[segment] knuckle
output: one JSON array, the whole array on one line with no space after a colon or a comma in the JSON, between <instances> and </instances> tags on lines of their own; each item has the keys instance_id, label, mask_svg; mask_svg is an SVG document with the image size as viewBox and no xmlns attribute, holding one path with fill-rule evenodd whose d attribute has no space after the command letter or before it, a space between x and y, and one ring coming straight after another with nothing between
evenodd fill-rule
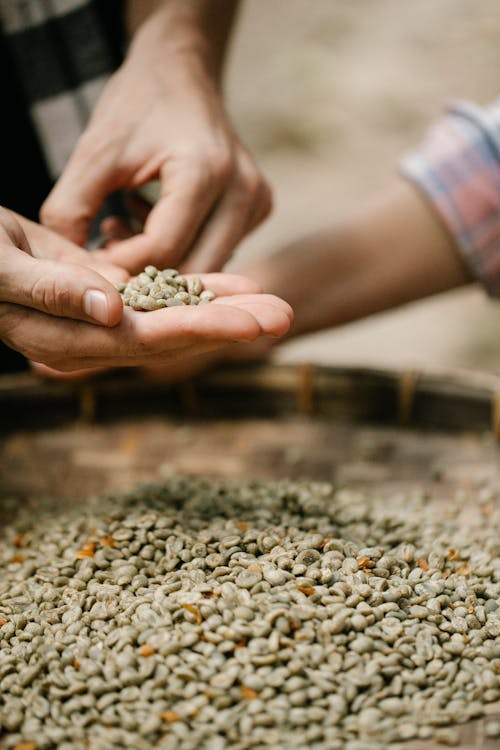
<instances>
[{"instance_id":1,"label":"knuckle","mask_svg":"<svg viewBox=\"0 0 500 750\"><path fill-rule=\"evenodd\" d=\"M264 194L270 191L268 184L258 169L250 155L243 151L239 161L239 167L238 192L245 198L247 202L254 203L261 201Z\"/></svg>"},{"instance_id":2,"label":"knuckle","mask_svg":"<svg viewBox=\"0 0 500 750\"><path fill-rule=\"evenodd\" d=\"M70 291L64 284L60 284L58 279L50 277L43 276L36 280L31 290L32 301L36 308L48 313L55 315L62 315L68 312L71 306L71 295Z\"/></svg>"},{"instance_id":3,"label":"knuckle","mask_svg":"<svg viewBox=\"0 0 500 750\"><path fill-rule=\"evenodd\" d=\"M60 222L62 213L57 201L54 198L50 197L41 206L39 214L41 223L45 226L56 226Z\"/></svg>"},{"instance_id":4,"label":"knuckle","mask_svg":"<svg viewBox=\"0 0 500 750\"><path fill-rule=\"evenodd\" d=\"M218 189L228 183L234 171L234 162L230 152L222 149L205 153L204 155L192 155L189 160L188 167L190 170L193 182L202 190L213 190Z\"/></svg>"}]
</instances>

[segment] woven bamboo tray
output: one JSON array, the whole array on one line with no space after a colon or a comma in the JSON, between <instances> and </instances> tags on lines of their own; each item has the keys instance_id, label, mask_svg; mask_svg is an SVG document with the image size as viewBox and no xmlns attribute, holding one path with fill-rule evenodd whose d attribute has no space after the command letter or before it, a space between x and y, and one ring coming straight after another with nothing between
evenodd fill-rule
<instances>
[{"instance_id":1,"label":"woven bamboo tray","mask_svg":"<svg viewBox=\"0 0 500 750\"><path fill-rule=\"evenodd\" d=\"M485 488L500 496L500 377L463 373L437 373L262 364L225 367L173 386L130 372L84 384L42 383L29 374L0 377L0 522L13 515L12 502L2 504L2 496L36 504L36 497L48 496L77 502L88 495L111 489L125 489L146 479L156 481L174 473L210 475L234 479L287 477L323 480L352 487L376 486L377 491L424 489L438 512L440 499L458 491L465 500L457 513L467 521L467 513L474 513L476 493ZM461 750L498 750L499 741L483 738L483 719L461 726ZM421 741L407 743L408 750L437 750L441 745ZM500 703L488 706L488 718L500 719Z\"/></svg>"}]
</instances>

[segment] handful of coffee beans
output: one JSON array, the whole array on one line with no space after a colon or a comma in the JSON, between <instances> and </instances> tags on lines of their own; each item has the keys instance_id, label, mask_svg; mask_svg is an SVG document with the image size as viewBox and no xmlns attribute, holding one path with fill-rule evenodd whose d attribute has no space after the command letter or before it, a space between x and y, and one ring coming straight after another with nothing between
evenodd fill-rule
<instances>
[{"instance_id":1,"label":"handful of coffee beans","mask_svg":"<svg viewBox=\"0 0 500 750\"><path fill-rule=\"evenodd\" d=\"M204 289L203 282L199 276L194 276L188 279L175 269L171 268L160 270L152 265L148 265L142 272L125 283L121 283L116 285L124 304L136 310L147 311L156 310L167 307L206 304L212 301L216 295L212 290Z\"/></svg>"}]
</instances>

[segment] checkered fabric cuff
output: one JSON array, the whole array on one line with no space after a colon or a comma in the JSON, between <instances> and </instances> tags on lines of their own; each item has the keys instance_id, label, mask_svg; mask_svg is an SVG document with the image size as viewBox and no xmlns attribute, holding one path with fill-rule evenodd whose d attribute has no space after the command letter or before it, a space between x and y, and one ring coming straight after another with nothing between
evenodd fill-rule
<instances>
[{"instance_id":1,"label":"checkered fabric cuff","mask_svg":"<svg viewBox=\"0 0 500 750\"><path fill-rule=\"evenodd\" d=\"M446 113L429 130L419 148L403 157L399 166L400 173L414 184L432 204L455 240L457 247L474 277L481 282L491 296L500 297L500 99L485 109L471 103L459 101L451 104Z\"/></svg>"},{"instance_id":2,"label":"checkered fabric cuff","mask_svg":"<svg viewBox=\"0 0 500 750\"><path fill-rule=\"evenodd\" d=\"M118 64L101 19L100 0L0 0L0 32L4 38L12 58L15 74L19 82L52 178L56 180L63 170L110 75ZM117 13L116 24L117 36L121 27L121 15Z\"/></svg>"}]
</instances>

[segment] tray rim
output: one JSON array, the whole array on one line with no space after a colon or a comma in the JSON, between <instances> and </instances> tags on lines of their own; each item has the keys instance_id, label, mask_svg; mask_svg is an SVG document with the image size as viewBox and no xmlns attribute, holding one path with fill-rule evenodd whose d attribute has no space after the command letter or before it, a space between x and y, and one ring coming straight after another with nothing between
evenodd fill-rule
<instances>
[{"instance_id":1,"label":"tray rim","mask_svg":"<svg viewBox=\"0 0 500 750\"><path fill-rule=\"evenodd\" d=\"M53 406L54 421L85 422L103 421L103 405L113 402L119 413L121 404L126 405L132 398L148 400L155 396L161 401L163 414L174 413L188 418L213 416L238 416L238 408L243 409L241 416L284 414L292 414L419 427L431 427L444 430L489 431L500 441L500 375L462 370L425 370L318 364L310 362L283 364L271 362L226 363L185 381L169 383L133 370L120 371L85 381L66 382L42 380L32 372L0 375L0 420L5 430L9 431L11 422L24 422L37 426L37 410Z\"/></svg>"}]
</instances>

